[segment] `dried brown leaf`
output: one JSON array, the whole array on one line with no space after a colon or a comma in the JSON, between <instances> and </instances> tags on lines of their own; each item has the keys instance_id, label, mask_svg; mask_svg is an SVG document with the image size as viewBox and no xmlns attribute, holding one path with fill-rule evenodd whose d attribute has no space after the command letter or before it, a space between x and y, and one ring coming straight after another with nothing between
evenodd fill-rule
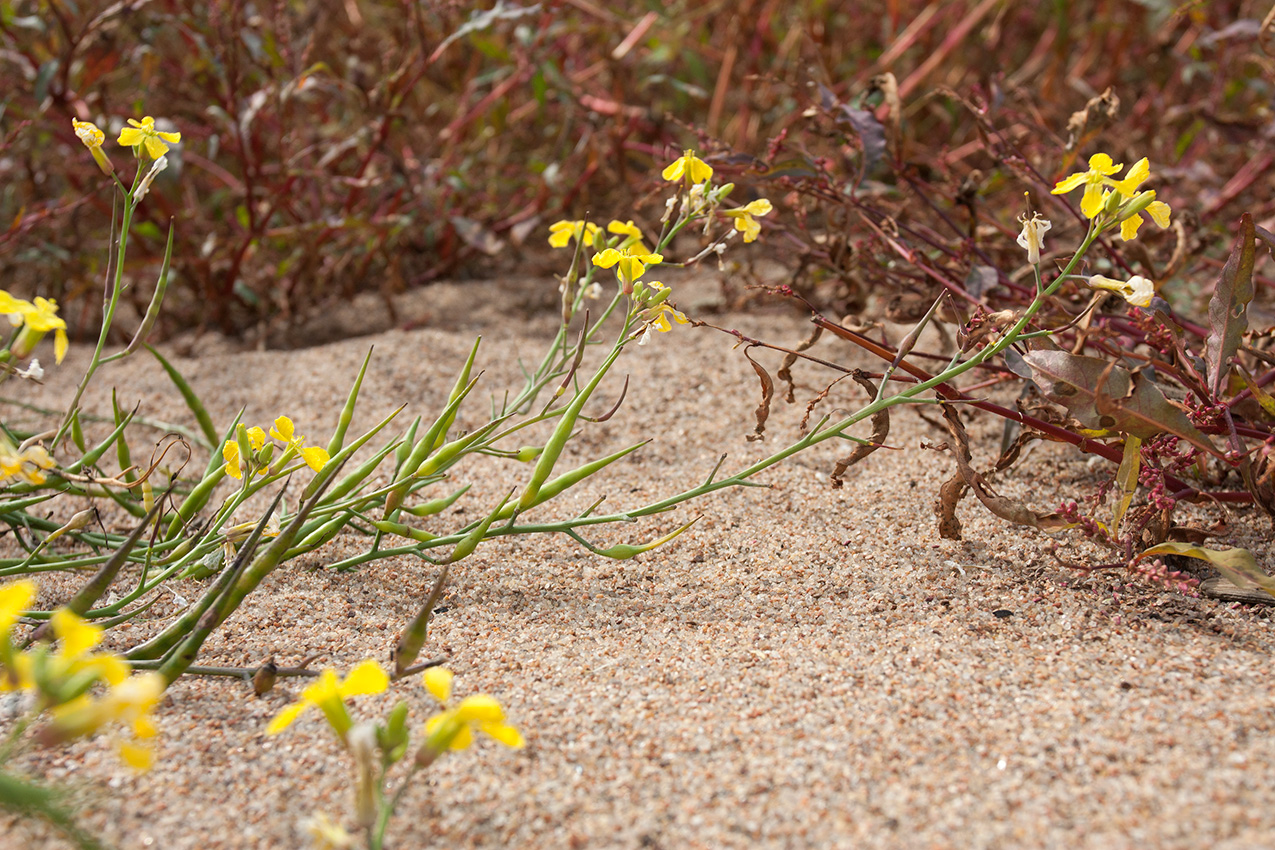
<instances>
[{"instance_id":1,"label":"dried brown leaf","mask_svg":"<svg viewBox=\"0 0 1275 850\"><path fill-rule=\"evenodd\" d=\"M797 360L800 352L806 351L818 341L822 334L823 330L822 326L814 325L811 334L804 340L791 352L786 355L777 374L778 379L787 383L786 401L790 404L795 403L795 386L791 374L791 368Z\"/></svg>"},{"instance_id":2,"label":"dried brown leaf","mask_svg":"<svg viewBox=\"0 0 1275 850\"><path fill-rule=\"evenodd\" d=\"M1071 527L1071 523L1056 514L1044 514L1037 512L1014 500L997 494L987 483L984 478L971 467L968 436L955 409L949 406L944 408L944 421L957 447L946 446L956 460L959 474L964 483L993 514L1015 524L1051 531L1061 530ZM945 506L940 493L940 534L944 533L943 523L945 516L942 510ZM953 503L951 517L955 519Z\"/></svg>"},{"instance_id":3,"label":"dried brown leaf","mask_svg":"<svg viewBox=\"0 0 1275 850\"><path fill-rule=\"evenodd\" d=\"M888 437L890 424L888 409L882 409L872 417L873 430L870 439L870 443L857 445L849 455L837 461L831 478L833 488L840 488L843 484L842 476L851 466L860 461L882 446ZM861 370L854 370L850 375L874 400L877 396L878 390Z\"/></svg>"},{"instance_id":4,"label":"dried brown leaf","mask_svg":"<svg viewBox=\"0 0 1275 850\"><path fill-rule=\"evenodd\" d=\"M748 441L757 441L763 439L765 425L770 413L770 406L774 390L773 380L765 369L748 354L750 346L744 349L744 354L758 376L761 390L761 399L755 411L756 424L754 432L746 437Z\"/></svg>"}]
</instances>

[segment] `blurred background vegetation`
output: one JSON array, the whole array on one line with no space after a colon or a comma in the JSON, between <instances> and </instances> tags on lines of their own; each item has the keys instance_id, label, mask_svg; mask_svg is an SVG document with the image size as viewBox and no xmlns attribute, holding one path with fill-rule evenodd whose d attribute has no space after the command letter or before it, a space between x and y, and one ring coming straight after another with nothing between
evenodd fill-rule
<instances>
[{"instance_id":1,"label":"blurred background vegetation","mask_svg":"<svg viewBox=\"0 0 1275 850\"><path fill-rule=\"evenodd\" d=\"M132 175L128 152L113 144L124 118L151 115L183 136L143 206L130 297L139 316L149 299L169 219L176 221L174 276L160 333L198 325L231 333L290 324L363 290L391 294L445 277L561 274L545 243L548 225L561 217L630 218L653 227L664 210L657 171L683 147L693 146L740 188L737 197L768 196L778 209L767 221L766 257L783 261L794 287L826 307L856 313L874 290L901 299L926 296L938 273L966 287L976 265L1021 266L1021 256L993 252L1012 249L1024 193L1057 222L1067 211L1047 189L1081 159L1101 150L1126 163L1149 156L1159 190L1185 229L1134 242L1150 255L1121 257L1119 265L1175 275L1221 261L1241 211L1269 226L1273 90L1266 3L1140 0L792 2L788 0L467 2L448 0L259 0L151 0L0 2L0 274L11 292L58 297L72 329L86 333L98 319L113 191L72 133L71 118L99 122L118 171ZM901 227L921 251L905 269L888 240Z\"/></svg>"}]
</instances>

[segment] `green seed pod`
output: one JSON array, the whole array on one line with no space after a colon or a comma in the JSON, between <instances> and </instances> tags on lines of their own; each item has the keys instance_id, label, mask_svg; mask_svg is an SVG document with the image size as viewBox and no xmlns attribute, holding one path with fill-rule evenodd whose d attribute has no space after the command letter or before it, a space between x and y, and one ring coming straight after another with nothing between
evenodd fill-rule
<instances>
[{"instance_id":1,"label":"green seed pod","mask_svg":"<svg viewBox=\"0 0 1275 850\"><path fill-rule=\"evenodd\" d=\"M448 508L458 500L473 485L467 485L446 497L431 500L420 505L404 509L405 512L413 516L419 517L437 514Z\"/></svg>"},{"instance_id":2,"label":"green seed pod","mask_svg":"<svg viewBox=\"0 0 1275 850\"><path fill-rule=\"evenodd\" d=\"M386 520L377 520L372 522L373 527L382 532L408 538L421 542L426 542L436 539L436 535L412 527L405 524Z\"/></svg>"}]
</instances>

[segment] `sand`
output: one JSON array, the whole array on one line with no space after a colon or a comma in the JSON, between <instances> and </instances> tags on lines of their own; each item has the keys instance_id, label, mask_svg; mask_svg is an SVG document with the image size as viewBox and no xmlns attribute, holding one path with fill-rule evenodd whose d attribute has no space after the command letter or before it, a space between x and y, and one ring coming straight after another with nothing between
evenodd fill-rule
<instances>
[{"instance_id":1,"label":"sand","mask_svg":"<svg viewBox=\"0 0 1275 850\"><path fill-rule=\"evenodd\" d=\"M456 568L423 655L447 657L458 696L486 691L499 699L529 742L520 752L487 742L439 761L407 795L390 830L388 847L645 848L874 847L1243 848L1275 845L1275 710L1271 698L1272 625L1267 610L1168 593L1116 574L1082 575L1054 563L1048 537L1006 525L972 503L961 506L965 540L939 539L931 505L952 461L918 445L944 439L912 413L896 415L891 445L851 471L842 490L828 486L838 447L821 446L764 475L770 489L733 489L633 526L596 533L599 542L645 541L701 513L705 518L671 545L629 561L602 560L561 536L492 540ZM351 765L315 711L278 737L266 738L265 725L304 685L293 678L260 699L240 680L190 677L175 684L156 713L163 747L155 769L138 777L121 768L103 740L25 756L17 763L34 776L75 786L84 824L120 848L287 848L309 846L300 822L318 811L349 823ZM430 288L400 303L402 329L389 330L375 300L325 319L329 331L377 332L299 350L246 351L228 341L189 335L164 346L222 426L241 405L255 424L287 412L303 433L326 436L369 344L375 347L356 430L406 401L410 412L434 411L476 333L483 333L481 392L498 393L517 382L516 357L535 358L554 327L553 313L512 305L510 284L467 283ZM578 511L604 493L615 507L640 505L699 482L724 450L739 467L794 439L803 406L777 406L765 443L746 442L758 391L751 369L727 336L679 327L632 353L602 394L613 399L626 371L632 382L620 416L589 429L574 457L599 455L649 437L653 444L563 500L555 515ZM273 654L283 664L314 654L344 672L365 657L383 659L435 575L428 565L397 558L341 574L323 568L366 545L354 534L277 571L209 643L200 663L251 666ZM1044 508L1090 493L1105 467L1046 445L997 485ZM140 357L106 369L87 407L109 411L109 387L152 419L191 423L153 361ZM466 521L529 474L522 464L490 462L461 468L457 479L475 486L460 518ZM708 315L715 323L791 345L805 335L805 320L789 312ZM405 680L385 696L352 700L355 716L374 717L407 698L416 731L435 706L418 682ZM80 346L26 400L51 406L66 396L89 354ZM0 816L0 847L62 847L54 832ZM1272 549L1266 519L1239 514L1227 543L1250 546L1265 563ZM999 440L999 423L982 419L971 427L982 466ZM115 639L130 645L162 623L158 616L119 630ZM820 356L867 365L842 343L820 344ZM712 282L699 282L682 302L711 303ZM849 407L862 395L847 385L829 403ZM826 376L804 368L798 381L812 388ZM140 430L135 454L162 432Z\"/></svg>"}]
</instances>

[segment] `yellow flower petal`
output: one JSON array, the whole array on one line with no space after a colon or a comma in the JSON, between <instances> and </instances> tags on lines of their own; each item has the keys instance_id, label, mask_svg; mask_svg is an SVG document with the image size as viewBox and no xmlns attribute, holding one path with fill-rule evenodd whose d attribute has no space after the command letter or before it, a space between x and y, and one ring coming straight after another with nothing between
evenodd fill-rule
<instances>
[{"instance_id":1,"label":"yellow flower petal","mask_svg":"<svg viewBox=\"0 0 1275 850\"><path fill-rule=\"evenodd\" d=\"M471 746L473 742L473 734L470 726L463 724L450 742L449 749L456 751L464 750Z\"/></svg>"},{"instance_id":2,"label":"yellow flower petal","mask_svg":"<svg viewBox=\"0 0 1275 850\"><path fill-rule=\"evenodd\" d=\"M422 683L438 702L445 704L450 700L454 675L449 669L441 667L431 667L426 670L422 677Z\"/></svg>"},{"instance_id":3,"label":"yellow flower petal","mask_svg":"<svg viewBox=\"0 0 1275 850\"><path fill-rule=\"evenodd\" d=\"M1147 207L1146 211L1160 228L1167 228L1170 224L1171 207L1166 203L1158 201L1154 201Z\"/></svg>"},{"instance_id":4,"label":"yellow flower petal","mask_svg":"<svg viewBox=\"0 0 1275 850\"><path fill-rule=\"evenodd\" d=\"M285 707L271 721L266 730L266 735L276 735L288 727L311 705L306 702L296 702Z\"/></svg>"},{"instance_id":5,"label":"yellow flower petal","mask_svg":"<svg viewBox=\"0 0 1275 850\"><path fill-rule=\"evenodd\" d=\"M149 771L154 763L154 752L152 748L144 745L122 742L118 743L118 753L121 760L132 769L141 772Z\"/></svg>"},{"instance_id":6,"label":"yellow flower petal","mask_svg":"<svg viewBox=\"0 0 1275 850\"><path fill-rule=\"evenodd\" d=\"M504 712L498 701L485 693L466 697L456 709L457 718L466 723L491 722L499 722L504 720Z\"/></svg>"},{"instance_id":7,"label":"yellow flower petal","mask_svg":"<svg viewBox=\"0 0 1275 850\"><path fill-rule=\"evenodd\" d=\"M670 182L680 182L685 176L692 183L702 183L710 179L713 174L713 169L702 160L695 156L693 150L688 150L680 157L662 171L663 179Z\"/></svg>"},{"instance_id":8,"label":"yellow flower petal","mask_svg":"<svg viewBox=\"0 0 1275 850\"><path fill-rule=\"evenodd\" d=\"M352 670L338 688L339 695L343 698L358 695L375 694L382 693L388 688L389 678L378 662L369 659L362 662Z\"/></svg>"},{"instance_id":9,"label":"yellow flower petal","mask_svg":"<svg viewBox=\"0 0 1275 850\"><path fill-rule=\"evenodd\" d=\"M239 448L237 441L232 440L228 440L223 446L222 452L225 463L225 473L233 478L241 480L243 475L242 467Z\"/></svg>"},{"instance_id":10,"label":"yellow flower petal","mask_svg":"<svg viewBox=\"0 0 1275 850\"><path fill-rule=\"evenodd\" d=\"M1087 218L1092 219L1103 208L1105 197L1101 184L1087 183L1082 197L1081 208L1082 214Z\"/></svg>"},{"instance_id":11,"label":"yellow flower petal","mask_svg":"<svg viewBox=\"0 0 1275 850\"><path fill-rule=\"evenodd\" d=\"M324 449L320 447L308 447L301 449L301 455L309 467L316 472L321 470L330 459L328 452Z\"/></svg>"},{"instance_id":12,"label":"yellow flower petal","mask_svg":"<svg viewBox=\"0 0 1275 850\"><path fill-rule=\"evenodd\" d=\"M101 629L90 624L65 608L60 608L52 613L51 625L60 642L59 656L68 659L77 659L101 642Z\"/></svg>"},{"instance_id":13,"label":"yellow flower petal","mask_svg":"<svg viewBox=\"0 0 1275 850\"><path fill-rule=\"evenodd\" d=\"M1127 241L1133 240L1136 236L1139 229L1143 222L1142 215L1134 215L1121 222L1121 236L1122 240Z\"/></svg>"},{"instance_id":14,"label":"yellow flower petal","mask_svg":"<svg viewBox=\"0 0 1275 850\"><path fill-rule=\"evenodd\" d=\"M1109 155L1102 153L1098 153L1090 157L1089 161L1090 173L1109 176L1119 171L1123 168L1123 164L1115 164Z\"/></svg>"},{"instance_id":15,"label":"yellow flower petal","mask_svg":"<svg viewBox=\"0 0 1275 850\"><path fill-rule=\"evenodd\" d=\"M23 611L27 609L36 595L37 587L36 583L30 580L22 580L0 587L0 638L9 631Z\"/></svg>"},{"instance_id":16,"label":"yellow flower petal","mask_svg":"<svg viewBox=\"0 0 1275 850\"><path fill-rule=\"evenodd\" d=\"M293 422L286 416L279 416L274 422L274 424L270 431L270 436L275 439L286 443L293 440L295 431Z\"/></svg>"},{"instance_id":17,"label":"yellow flower petal","mask_svg":"<svg viewBox=\"0 0 1275 850\"><path fill-rule=\"evenodd\" d=\"M481 731L507 747L518 749L525 747L525 740L521 734L514 726L501 722L483 722L480 726Z\"/></svg>"},{"instance_id":18,"label":"yellow flower petal","mask_svg":"<svg viewBox=\"0 0 1275 850\"><path fill-rule=\"evenodd\" d=\"M1053 194L1064 194L1073 190L1085 182L1086 174L1082 172L1071 175L1061 181L1059 181L1051 192Z\"/></svg>"}]
</instances>

